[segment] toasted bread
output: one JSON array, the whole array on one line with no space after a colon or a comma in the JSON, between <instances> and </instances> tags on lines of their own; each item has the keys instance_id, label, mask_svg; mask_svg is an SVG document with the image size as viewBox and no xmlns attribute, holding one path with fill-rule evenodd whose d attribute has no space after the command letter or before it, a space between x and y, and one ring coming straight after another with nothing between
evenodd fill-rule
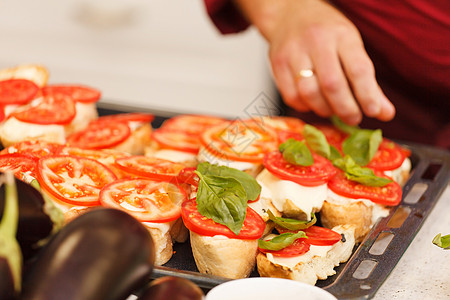
<instances>
[{"instance_id":1,"label":"toasted bread","mask_svg":"<svg viewBox=\"0 0 450 300\"><path fill-rule=\"evenodd\" d=\"M355 244L354 233L355 229L353 225L334 226L333 230L345 236L341 241L331 246L311 246L311 250L302 255L296 260L288 257L288 260L280 259L275 259L269 255L260 252L257 256L257 268L260 276L265 277L274 277L290 279L307 283L312 285L316 284L318 279L324 280L329 276L336 274L334 267L348 260L352 253L353 248ZM323 249L312 247L324 247Z\"/></svg>"}]
</instances>

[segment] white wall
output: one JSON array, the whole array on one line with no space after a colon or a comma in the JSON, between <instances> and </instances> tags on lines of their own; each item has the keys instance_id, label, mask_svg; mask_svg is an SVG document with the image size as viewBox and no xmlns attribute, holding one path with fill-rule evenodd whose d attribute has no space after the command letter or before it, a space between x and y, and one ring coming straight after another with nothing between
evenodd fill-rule
<instances>
[{"instance_id":1,"label":"white wall","mask_svg":"<svg viewBox=\"0 0 450 300\"><path fill-rule=\"evenodd\" d=\"M50 71L50 83L79 83L91 85L103 91L103 97L100 104L129 106L137 109L216 114L231 117L238 115L256 98L261 97L261 93L270 98L274 98L274 90L267 61L267 51L265 43L255 29L231 36L221 36L208 18L201 0L2 0L0 4L0 68L26 63L37 63L45 65Z\"/></svg>"}]
</instances>

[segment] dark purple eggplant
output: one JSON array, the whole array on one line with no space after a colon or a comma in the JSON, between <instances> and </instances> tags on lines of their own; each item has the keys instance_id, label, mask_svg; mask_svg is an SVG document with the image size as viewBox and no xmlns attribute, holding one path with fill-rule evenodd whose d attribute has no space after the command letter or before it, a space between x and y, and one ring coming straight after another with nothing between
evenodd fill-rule
<instances>
[{"instance_id":1,"label":"dark purple eggplant","mask_svg":"<svg viewBox=\"0 0 450 300\"><path fill-rule=\"evenodd\" d=\"M120 210L105 208L98 208L85 213L64 226L40 251L31 269L24 276L22 294L22 299L37 300L77 300L96 300L103 299L114 300L125 299L135 290L143 287L149 280L153 267L155 258L153 241L147 229L138 221L128 214Z\"/></svg>"},{"instance_id":2,"label":"dark purple eggplant","mask_svg":"<svg viewBox=\"0 0 450 300\"><path fill-rule=\"evenodd\" d=\"M4 212L1 217L0 226L0 299L4 300L15 299L19 293L21 286L21 279L22 257L21 250L16 238L18 223L18 206L17 191L14 180L14 176L11 172L7 174L0 174L0 184L6 188L1 192L5 195L4 208Z\"/></svg>"},{"instance_id":3,"label":"dark purple eggplant","mask_svg":"<svg viewBox=\"0 0 450 300\"><path fill-rule=\"evenodd\" d=\"M36 254L43 244L42 241L49 237L51 233L62 227L63 217L61 212L53 207L45 200L40 192L33 186L18 179L15 179L18 193L19 205L19 221L17 233L17 239L21 248L24 260L26 261ZM0 216L3 215L3 209L5 201L4 193L4 189L3 185L0 189Z\"/></svg>"},{"instance_id":4,"label":"dark purple eggplant","mask_svg":"<svg viewBox=\"0 0 450 300\"><path fill-rule=\"evenodd\" d=\"M201 300L205 297L202 289L193 282L187 279L179 277L171 276L165 276L153 280L138 299L139 300Z\"/></svg>"}]
</instances>

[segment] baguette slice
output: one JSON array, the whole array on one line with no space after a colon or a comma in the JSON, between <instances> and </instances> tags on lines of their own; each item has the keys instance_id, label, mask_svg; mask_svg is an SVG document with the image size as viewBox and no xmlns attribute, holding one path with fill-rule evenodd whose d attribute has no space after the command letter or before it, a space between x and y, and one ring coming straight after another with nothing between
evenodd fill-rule
<instances>
[{"instance_id":1,"label":"baguette slice","mask_svg":"<svg viewBox=\"0 0 450 300\"><path fill-rule=\"evenodd\" d=\"M355 228L353 225L343 225L332 228L335 231L344 235L345 238L332 246L325 254L320 255L314 254L311 250L303 255L299 256L298 264L292 265L292 261L289 263L276 263L265 254L260 252L257 256L257 268L260 276L265 277L273 277L290 279L314 285L318 279L324 280L329 276L336 274L334 267L348 260L352 253L353 248L355 244L354 234ZM317 247L328 247L326 246L314 246ZM321 253L321 250L316 253Z\"/></svg>"},{"instance_id":2,"label":"baguette slice","mask_svg":"<svg viewBox=\"0 0 450 300\"><path fill-rule=\"evenodd\" d=\"M131 135L123 142L112 148L116 150L128 153L132 155L144 155L146 147L150 144L151 138L152 127L150 123L144 123L135 129L132 129Z\"/></svg>"},{"instance_id":3,"label":"baguette slice","mask_svg":"<svg viewBox=\"0 0 450 300\"><path fill-rule=\"evenodd\" d=\"M25 65L20 65L13 67L0 70L0 80L17 79L24 79L32 81L38 86L42 88L47 83L49 76L49 72L44 66L35 64L23 64Z\"/></svg>"},{"instance_id":4,"label":"baguette slice","mask_svg":"<svg viewBox=\"0 0 450 300\"><path fill-rule=\"evenodd\" d=\"M257 240L248 240L234 239L223 237L217 237L203 236L190 231L190 238L193 255L199 272L232 279L244 278L249 276L256 264L256 257L258 244Z\"/></svg>"},{"instance_id":5,"label":"baguette slice","mask_svg":"<svg viewBox=\"0 0 450 300\"><path fill-rule=\"evenodd\" d=\"M146 227L153 239L155 247L155 265L159 266L164 264L168 262L171 258L173 254L173 242L185 242L188 237L188 230L184 225L181 218L174 221L166 223L159 223L143 222L142 224Z\"/></svg>"}]
</instances>

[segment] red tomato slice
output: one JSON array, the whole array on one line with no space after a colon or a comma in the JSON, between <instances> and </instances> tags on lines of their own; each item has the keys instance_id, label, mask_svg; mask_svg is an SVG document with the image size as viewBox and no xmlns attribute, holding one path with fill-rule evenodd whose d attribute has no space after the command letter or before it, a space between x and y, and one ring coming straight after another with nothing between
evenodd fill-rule
<instances>
[{"instance_id":1,"label":"red tomato slice","mask_svg":"<svg viewBox=\"0 0 450 300\"><path fill-rule=\"evenodd\" d=\"M195 167L187 167L181 170L176 178L177 182L189 184L195 187L198 187L199 183L199 179L198 175L194 172L196 169Z\"/></svg>"},{"instance_id":2,"label":"red tomato slice","mask_svg":"<svg viewBox=\"0 0 450 300\"><path fill-rule=\"evenodd\" d=\"M125 113L109 115L102 116L100 117L96 120L93 122L126 122L124 123L133 122L148 123L152 122L154 118L154 114L145 113L141 113L136 112L132 113Z\"/></svg>"},{"instance_id":3,"label":"red tomato slice","mask_svg":"<svg viewBox=\"0 0 450 300\"><path fill-rule=\"evenodd\" d=\"M100 202L105 206L123 210L134 216L137 219L143 222L155 222L160 223L167 222L178 219L181 213L180 204L186 200L186 194L179 186L167 182L155 181L148 179L122 179L114 182L104 187L100 194Z\"/></svg>"},{"instance_id":4,"label":"red tomato slice","mask_svg":"<svg viewBox=\"0 0 450 300\"><path fill-rule=\"evenodd\" d=\"M384 139L380 145L377 151L372 159L367 166L368 167L377 170L381 171L392 170L399 168L402 164L405 159L404 152L394 142Z\"/></svg>"},{"instance_id":5,"label":"red tomato slice","mask_svg":"<svg viewBox=\"0 0 450 300\"><path fill-rule=\"evenodd\" d=\"M366 186L353 181L348 180L345 176L344 172L340 171L328 182L328 188L337 194L346 197L356 199L369 199L374 202L382 205L393 206L398 205L402 198L402 190L399 184L395 182L392 182L387 185L383 187L376 187ZM384 176L379 173L375 172L377 176Z\"/></svg>"},{"instance_id":6,"label":"red tomato slice","mask_svg":"<svg viewBox=\"0 0 450 300\"><path fill-rule=\"evenodd\" d=\"M116 165L121 169L129 173L133 174L147 178L150 178L155 180L168 181L175 179L179 174L181 170L186 167L182 164L176 163L166 160L152 157L142 156L130 156L116 159Z\"/></svg>"},{"instance_id":7,"label":"red tomato slice","mask_svg":"<svg viewBox=\"0 0 450 300\"><path fill-rule=\"evenodd\" d=\"M5 107L4 105L0 105L0 122L4 121L6 117L5 112Z\"/></svg>"},{"instance_id":8,"label":"red tomato slice","mask_svg":"<svg viewBox=\"0 0 450 300\"><path fill-rule=\"evenodd\" d=\"M294 165L286 161L283 157L282 153L278 151L274 151L267 154L264 159L264 164L265 168L278 178L285 180L289 180L305 186L318 186L326 183L336 174L336 170L332 164L326 159L316 154L312 153L314 161L313 165L309 166L304 166Z\"/></svg>"},{"instance_id":9,"label":"red tomato slice","mask_svg":"<svg viewBox=\"0 0 450 300\"><path fill-rule=\"evenodd\" d=\"M259 119L258 118L258 122L271 127L276 131L278 132L282 131L286 131L296 133L302 133L305 122L299 119L294 117L282 116L275 116L271 117L263 117Z\"/></svg>"},{"instance_id":10,"label":"red tomato slice","mask_svg":"<svg viewBox=\"0 0 450 300\"><path fill-rule=\"evenodd\" d=\"M40 88L33 82L28 80L22 79L11 79L7 80L0 81L0 104L4 105L9 104L15 104L22 105L27 103L34 99L38 92Z\"/></svg>"},{"instance_id":11,"label":"red tomato slice","mask_svg":"<svg viewBox=\"0 0 450 300\"><path fill-rule=\"evenodd\" d=\"M260 252L266 253L270 253L275 256L284 257L292 257L299 256L306 253L310 250L310 244L306 243L305 238L301 238L296 240L292 243L292 244L282 249L277 251L259 248L258 248Z\"/></svg>"},{"instance_id":12,"label":"red tomato slice","mask_svg":"<svg viewBox=\"0 0 450 300\"><path fill-rule=\"evenodd\" d=\"M201 137L201 141L204 147L215 156L222 157L226 160L250 162L259 163L263 160L265 153L275 150L278 145L278 139L276 133L271 128L262 126L258 123L252 120L243 120L237 119L232 122L225 122L208 129Z\"/></svg>"},{"instance_id":13,"label":"red tomato slice","mask_svg":"<svg viewBox=\"0 0 450 300\"><path fill-rule=\"evenodd\" d=\"M41 98L36 99L36 103L23 107L12 113L12 116L23 122L45 125L55 124L60 125L65 125L70 123L74 119L76 112L74 101L70 97L63 95L48 95Z\"/></svg>"},{"instance_id":14,"label":"red tomato slice","mask_svg":"<svg viewBox=\"0 0 450 300\"><path fill-rule=\"evenodd\" d=\"M279 144L286 142L288 139L292 138L296 140L300 141L304 140L304 136L300 133L289 131L280 131L278 133Z\"/></svg>"},{"instance_id":15,"label":"red tomato slice","mask_svg":"<svg viewBox=\"0 0 450 300\"><path fill-rule=\"evenodd\" d=\"M39 158L50 154L54 154L59 151L59 148L63 146L56 143L52 143L41 140L29 140L27 141L22 141L15 144L7 147L0 151L0 154L15 153L20 153L29 155L34 156Z\"/></svg>"},{"instance_id":16,"label":"red tomato slice","mask_svg":"<svg viewBox=\"0 0 450 300\"><path fill-rule=\"evenodd\" d=\"M39 161L38 172L38 180L44 190L59 200L74 205L93 206L101 204L98 199L101 188L107 184L116 180L117 178L109 168L102 164L92 159L67 155L50 155L41 158Z\"/></svg>"},{"instance_id":17,"label":"red tomato slice","mask_svg":"<svg viewBox=\"0 0 450 300\"><path fill-rule=\"evenodd\" d=\"M265 223L261 217L254 210L247 206L247 214L240 232L237 236L227 227L203 216L198 212L196 200L192 199L182 203L182 216L185 226L190 230L198 234L206 236L224 235L230 238L245 239L259 239L263 234L265 227Z\"/></svg>"},{"instance_id":18,"label":"red tomato slice","mask_svg":"<svg viewBox=\"0 0 450 300\"><path fill-rule=\"evenodd\" d=\"M96 102L100 99L101 95L100 91L94 88L82 85L58 84L48 85L42 88L42 93L45 95L50 95L61 94L69 96L75 101L86 103Z\"/></svg>"},{"instance_id":19,"label":"red tomato slice","mask_svg":"<svg viewBox=\"0 0 450 300\"><path fill-rule=\"evenodd\" d=\"M17 153L7 154L0 155L0 171L3 172L10 171L8 172L13 172L16 177L24 181L26 174L33 177L33 178L37 178L37 170L38 158L30 155L23 154Z\"/></svg>"},{"instance_id":20,"label":"red tomato slice","mask_svg":"<svg viewBox=\"0 0 450 300\"><path fill-rule=\"evenodd\" d=\"M181 131L190 135L196 136L201 134L207 129L218 124L222 123L227 120L221 118L212 116L198 115L180 115L171 118L167 120L162 124L161 128L166 130L177 131Z\"/></svg>"},{"instance_id":21,"label":"red tomato slice","mask_svg":"<svg viewBox=\"0 0 450 300\"><path fill-rule=\"evenodd\" d=\"M152 132L152 139L158 143L161 148L166 148L196 154L198 153L200 146L200 139L198 135L189 134L183 131L177 131L164 129L160 128Z\"/></svg>"},{"instance_id":22,"label":"red tomato slice","mask_svg":"<svg viewBox=\"0 0 450 300\"><path fill-rule=\"evenodd\" d=\"M308 238L304 241L310 245L323 246L329 246L333 245L341 240L342 236L338 233L330 229L314 225L300 231L304 231ZM277 226L277 231L281 233L290 232L299 232L297 231L291 231Z\"/></svg>"},{"instance_id":23,"label":"red tomato slice","mask_svg":"<svg viewBox=\"0 0 450 300\"><path fill-rule=\"evenodd\" d=\"M100 149L111 148L123 142L130 136L131 132L129 127L127 124L120 122L114 122L94 123L96 122L88 124L90 125L87 128L81 131L76 132L67 137L67 143L69 146L82 148L85 149Z\"/></svg>"}]
</instances>

